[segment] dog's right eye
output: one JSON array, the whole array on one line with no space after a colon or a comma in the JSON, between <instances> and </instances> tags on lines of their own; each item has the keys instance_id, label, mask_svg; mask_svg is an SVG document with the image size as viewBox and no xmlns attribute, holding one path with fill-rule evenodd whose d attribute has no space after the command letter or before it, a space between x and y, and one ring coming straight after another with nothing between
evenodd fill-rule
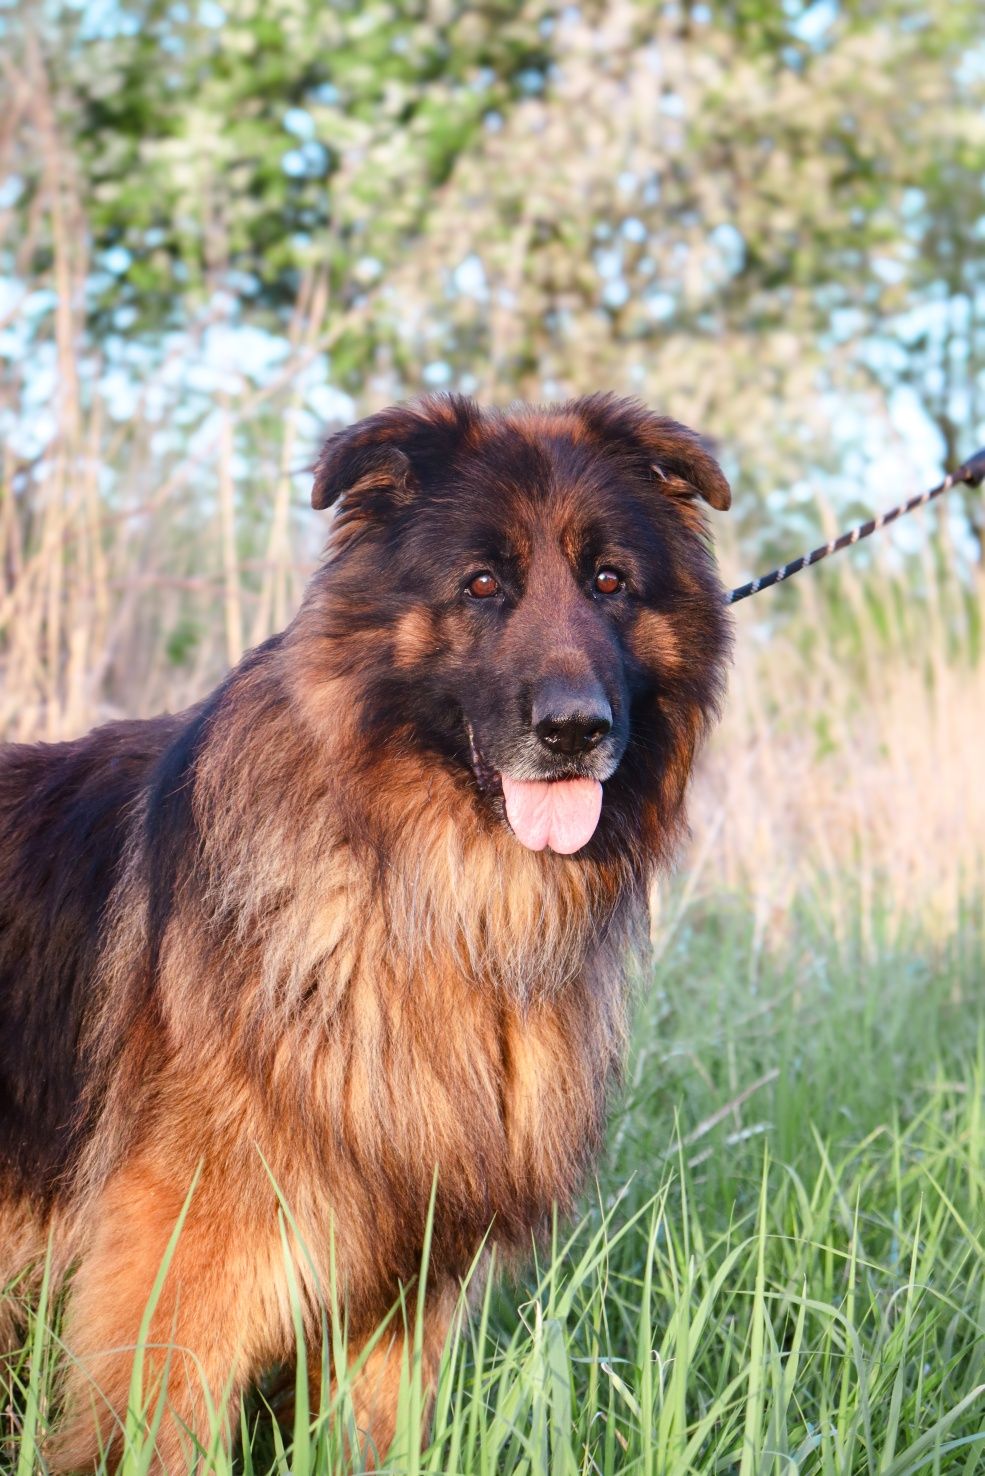
<instances>
[{"instance_id":1,"label":"dog's right eye","mask_svg":"<svg viewBox=\"0 0 985 1476\"><path fill-rule=\"evenodd\" d=\"M487 571L482 571L474 576L466 587L466 592L472 599L484 599L499 593L500 585L493 575Z\"/></svg>"}]
</instances>

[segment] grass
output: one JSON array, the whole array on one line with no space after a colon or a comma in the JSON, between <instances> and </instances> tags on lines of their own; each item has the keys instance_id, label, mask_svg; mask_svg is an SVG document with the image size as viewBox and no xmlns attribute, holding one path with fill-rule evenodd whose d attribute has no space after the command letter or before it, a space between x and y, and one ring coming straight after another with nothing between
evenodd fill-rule
<instances>
[{"instance_id":1,"label":"grass","mask_svg":"<svg viewBox=\"0 0 985 1476\"><path fill-rule=\"evenodd\" d=\"M677 921L659 937L656 979L642 994L626 1089L612 1120L609 1150L578 1227L561 1227L521 1284L500 1284L462 1325L443 1365L432 1435L420 1450L421 1398L413 1364L407 1369L397 1439L385 1470L565 1476L576 1473L837 1472L985 1471L985 1026L979 1006L985 936L979 915L969 912L944 945L920 935L845 939L819 928L816 900L789 922L794 944L764 949L748 905L725 897L670 910ZM344 1450L346 1391L341 1389L332 1421L299 1398L294 1430L276 1431L260 1398L244 1414L245 1451L233 1458L222 1444L208 1457L208 1470L307 1474L352 1469ZM19 1476L44 1467L39 1441L51 1402L58 1326L44 1299L10 1371L17 1392L7 1414L9 1469ZM134 1418L125 1470L145 1471L150 1451Z\"/></svg>"}]
</instances>

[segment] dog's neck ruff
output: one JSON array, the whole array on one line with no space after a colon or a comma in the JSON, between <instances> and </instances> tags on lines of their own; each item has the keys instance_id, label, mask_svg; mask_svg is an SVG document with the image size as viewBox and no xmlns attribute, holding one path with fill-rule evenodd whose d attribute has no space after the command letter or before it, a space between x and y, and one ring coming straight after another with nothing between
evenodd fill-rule
<instances>
[{"instance_id":1,"label":"dog's neck ruff","mask_svg":"<svg viewBox=\"0 0 985 1476\"><path fill-rule=\"evenodd\" d=\"M645 912L645 888L638 885L628 867L602 869L596 864L522 846L504 823L491 831L460 806L457 814L450 813L439 823L408 825L384 874L384 908L393 948L411 973L438 965L451 966L477 987L493 987L521 1005L556 994L588 967L604 970L602 955L622 964L640 926L640 911Z\"/></svg>"}]
</instances>

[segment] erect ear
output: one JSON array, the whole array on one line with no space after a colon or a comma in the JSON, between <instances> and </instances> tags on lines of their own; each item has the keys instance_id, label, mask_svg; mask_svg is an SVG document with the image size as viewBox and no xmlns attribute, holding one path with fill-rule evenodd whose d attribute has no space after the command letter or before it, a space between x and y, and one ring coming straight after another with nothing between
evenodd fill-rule
<instances>
[{"instance_id":1,"label":"erect ear","mask_svg":"<svg viewBox=\"0 0 985 1476\"><path fill-rule=\"evenodd\" d=\"M563 408L569 413L578 416L593 434L638 462L644 457L650 471L668 495L686 498L700 497L716 510L725 511L731 506L731 490L718 462L697 433L673 419L656 415L639 401L610 394L598 394L571 402Z\"/></svg>"},{"instance_id":2,"label":"erect ear","mask_svg":"<svg viewBox=\"0 0 985 1476\"><path fill-rule=\"evenodd\" d=\"M315 509L326 509L341 499L357 499L366 510L397 506L410 500L430 460L449 454L456 441L479 414L474 402L459 396L433 396L410 406L392 406L330 436L324 445L314 469L312 504Z\"/></svg>"}]
</instances>

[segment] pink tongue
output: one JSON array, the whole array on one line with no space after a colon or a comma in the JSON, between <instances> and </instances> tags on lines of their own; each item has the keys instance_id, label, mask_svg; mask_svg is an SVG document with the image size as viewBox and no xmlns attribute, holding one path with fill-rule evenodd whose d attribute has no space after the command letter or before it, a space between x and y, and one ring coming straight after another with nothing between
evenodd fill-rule
<instances>
[{"instance_id":1,"label":"pink tongue","mask_svg":"<svg viewBox=\"0 0 985 1476\"><path fill-rule=\"evenodd\" d=\"M555 852L566 855L576 852L588 842L596 829L602 806L602 786L597 780L585 778L554 781L523 781L510 778L504 774L501 778L508 820L517 838L530 849L538 851L548 846Z\"/></svg>"}]
</instances>

